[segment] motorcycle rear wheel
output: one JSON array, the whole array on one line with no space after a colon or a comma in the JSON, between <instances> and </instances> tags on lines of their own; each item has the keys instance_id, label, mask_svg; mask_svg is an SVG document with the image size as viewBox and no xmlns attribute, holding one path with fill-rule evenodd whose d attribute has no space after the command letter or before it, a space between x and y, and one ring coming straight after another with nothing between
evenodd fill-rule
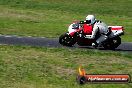
<instances>
[{"instance_id":1,"label":"motorcycle rear wheel","mask_svg":"<svg viewBox=\"0 0 132 88\"><path fill-rule=\"evenodd\" d=\"M116 37L108 41L108 42L103 45L104 49L115 50L115 48L117 48L121 43L121 39L118 35L118 37Z\"/></svg>"}]
</instances>

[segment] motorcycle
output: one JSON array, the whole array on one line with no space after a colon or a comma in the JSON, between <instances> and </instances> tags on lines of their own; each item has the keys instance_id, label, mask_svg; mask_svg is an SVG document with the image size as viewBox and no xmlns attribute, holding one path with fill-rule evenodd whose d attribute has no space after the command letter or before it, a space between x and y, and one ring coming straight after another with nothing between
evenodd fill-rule
<instances>
[{"instance_id":1,"label":"motorcycle","mask_svg":"<svg viewBox=\"0 0 132 88\"><path fill-rule=\"evenodd\" d=\"M85 38L86 31L88 35L89 33L90 35L90 32L86 30L85 31L84 25L85 27L85 24L82 20L82 22L80 21L79 23L77 22L70 25L69 27L71 26L73 27L68 29L68 30L69 31L63 34L59 37L59 43L64 46L70 46L70 47L74 45L76 43L80 46L92 46L92 43L96 41L97 37L98 39L100 35L98 32L97 34L95 38L96 39L89 39ZM124 30L123 26L108 26L109 32L110 30L108 37L108 39L102 43L101 44L99 47L103 47L104 49L108 49L112 50L116 48L121 44L121 40L120 36L123 35L124 35ZM92 28L93 27L89 26L89 30L92 30Z\"/></svg>"}]
</instances>

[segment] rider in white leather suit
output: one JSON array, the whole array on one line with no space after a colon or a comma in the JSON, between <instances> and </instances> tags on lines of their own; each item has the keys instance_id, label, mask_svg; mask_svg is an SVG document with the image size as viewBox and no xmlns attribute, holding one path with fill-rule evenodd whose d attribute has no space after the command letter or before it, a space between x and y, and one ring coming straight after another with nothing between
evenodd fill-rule
<instances>
[{"instance_id":1,"label":"rider in white leather suit","mask_svg":"<svg viewBox=\"0 0 132 88\"><path fill-rule=\"evenodd\" d=\"M86 35L85 38L92 39L94 39L97 33L101 34L100 35L99 39L98 37L96 41L97 42L92 43L93 48L94 47L97 47L99 45L103 42L107 40L108 39L108 35L109 31L108 26L104 23L95 19L94 15L88 15L86 18L86 22L88 25L92 25L93 27L92 34L90 35Z\"/></svg>"}]
</instances>

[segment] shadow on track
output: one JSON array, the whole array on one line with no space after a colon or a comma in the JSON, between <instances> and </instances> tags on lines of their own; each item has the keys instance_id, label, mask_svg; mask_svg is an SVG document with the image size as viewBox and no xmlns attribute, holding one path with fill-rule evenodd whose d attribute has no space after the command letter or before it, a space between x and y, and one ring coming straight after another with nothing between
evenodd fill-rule
<instances>
[{"instance_id":1,"label":"shadow on track","mask_svg":"<svg viewBox=\"0 0 132 88\"><path fill-rule=\"evenodd\" d=\"M122 43L119 47L114 50L108 50L101 47L97 49L99 50L106 51L123 51L132 52L132 43ZM91 49L95 49L95 48L88 46L75 46L79 48Z\"/></svg>"}]
</instances>

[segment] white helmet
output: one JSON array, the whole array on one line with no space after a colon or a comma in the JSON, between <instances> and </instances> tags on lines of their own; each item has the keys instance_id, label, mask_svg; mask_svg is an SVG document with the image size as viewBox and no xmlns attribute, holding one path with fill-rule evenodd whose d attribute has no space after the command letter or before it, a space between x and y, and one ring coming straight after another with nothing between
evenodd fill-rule
<instances>
[{"instance_id":1,"label":"white helmet","mask_svg":"<svg viewBox=\"0 0 132 88\"><path fill-rule=\"evenodd\" d=\"M89 24L94 24L95 20L95 16L93 15L88 15L86 18L86 23Z\"/></svg>"}]
</instances>

